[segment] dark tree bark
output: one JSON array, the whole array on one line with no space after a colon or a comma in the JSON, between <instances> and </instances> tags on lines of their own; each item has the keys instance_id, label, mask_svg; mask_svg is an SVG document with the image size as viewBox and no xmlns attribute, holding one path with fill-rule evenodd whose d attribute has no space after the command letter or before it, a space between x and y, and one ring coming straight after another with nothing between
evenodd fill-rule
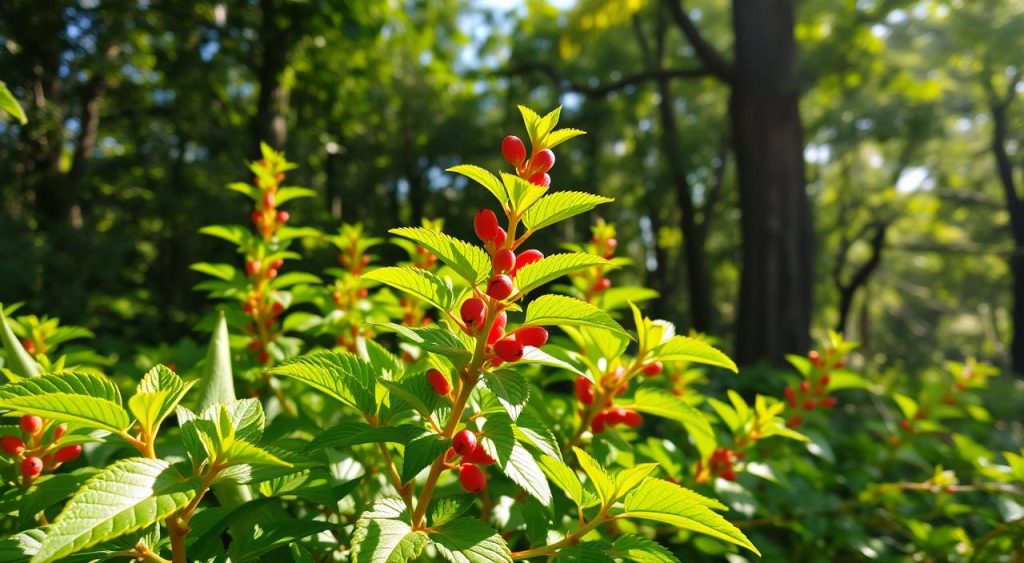
<instances>
[{"instance_id":1,"label":"dark tree bark","mask_svg":"<svg viewBox=\"0 0 1024 563\"><path fill-rule=\"evenodd\" d=\"M275 149L283 149L287 136L287 125L286 114L288 103L288 91L282 80L282 75L286 69L291 38L288 28L279 21L281 17L278 0L260 0L262 15L261 34L262 52L257 74L259 85L259 94L256 114L253 121L253 130L255 146L254 154L259 154L259 142L265 142Z\"/></svg>"},{"instance_id":2,"label":"dark tree bark","mask_svg":"<svg viewBox=\"0 0 1024 563\"><path fill-rule=\"evenodd\" d=\"M843 282L837 271L835 281L840 294L839 319L836 325L836 332L845 333L855 296L861 288L865 287L871 276L881 263L882 253L884 249L889 222L878 222L874 227L874 231L870 241L871 255L856 271L850 278L848 282Z\"/></svg>"},{"instance_id":3,"label":"dark tree bark","mask_svg":"<svg viewBox=\"0 0 1024 563\"><path fill-rule=\"evenodd\" d=\"M792 0L734 0L733 11L736 58L734 63L730 104L739 188L743 258L736 340L736 357L742 363L764 360L782 364L786 353L805 351L809 346L813 267L812 263L813 233L809 204L805 187L802 128L798 104L799 98L797 48L794 36L794 6Z\"/></svg>"}]
</instances>

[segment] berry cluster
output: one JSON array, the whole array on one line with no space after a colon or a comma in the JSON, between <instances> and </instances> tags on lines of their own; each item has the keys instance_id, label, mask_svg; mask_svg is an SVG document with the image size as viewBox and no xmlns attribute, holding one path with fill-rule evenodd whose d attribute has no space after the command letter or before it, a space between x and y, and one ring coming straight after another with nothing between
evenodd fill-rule
<instances>
[{"instance_id":1,"label":"berry cluster","mask_svg":"<svg viewBox=\"0 0 1024 563\"><path fill-rule=\"evenodd\" d=\"M20 460L20 468L23 478L23 483L26 487L37 477L45 471L53 471L61 465L79 457L82 451L82 446L78 444L57 447L56 444L67 430L66 425L53 425L48 421L34 415L23 415L20 420L22 436L6 435L0 438L0 448L7 454Z\"/></svg>"},{"instance_id":2,"label":"berry cluster","mask_svg":"<svg viewBox=\"0 0 1024 563\"><path fill-rule=\"evenodd\" d=\"M338 249L338 262L342 269L330 290L334 309L343 313L338 320L336 345L353 353L357 352L359 339L370 334L360 323L360 315L362 311L362 301L369 297L369 290L363 286L360 276L371 263L373 258L368 252L369 248L378 243L379 239L365 237L361 225L346 224L341 226L339 234L328 238Z\"/></svg>"},{"instance_id":3,"label":"berry cluster","mask_svg":"<svg viewBox=\"0 0 1024 563\"><path fill-rule=\"evenodd\" d=\"M589 427L594 434L604 432L607 428L622 424L634 428L639 427L643 421L642 415L631 409L613 406L613 399L628 390L630 379L639 372L646 377L654 377L662 373L664 368L661 361L649 361L642 363L637 363L630 369L619 367L601 377L597 384L589 378L580 375L575 381L575 392L577 400L583 405L579 412L582 419L589 422Z\"/></svg>"},{"instance_id":4,"label":"berry cluster","mask_svg":"<svg viewBox=\"0 0 1024 563\"><path fill-rule=\"evenodd\" d=\"M510 165L515 167L517 175L534 184L546 187L550 186L551 179L548 173L553 167L555 162L555 155L550 149L546 148L535 150L534 154L528 159L525 145L521 139L513 135L509 135L503 139L501 150L504 158Z\"/></svg>"},{"instance_id":5,"label":"berry cluster","mask_svg":"<svg viewBox=\"0 0 1024 563\"><path fill-rule=\"evenodd\" d=\"M478 442L477 434L468 429L463 429L454 435L451 446L444 455L444 461L447 467L458 472L460 483L467 492L475 494L480 493L486 487L487 477L483 467L495 464L495 460L489 456Z\"/></svg>"},{"instance_id":6,"label":"berry cluster","mask_svg":"<svg viewBox=\"0 0 1024 563\"><path fill-rule=\"evenodd\" d=\"M256 175L253 182L260 195L250 216L255 227L265 241L270 241L290 217L288 212L277 209L277 199L276 195L288 166L284 159L265 158L256 162L251 168Z\"/></svg>"},{"instance_id":7,"label":"berry cluster","mask_svg":"<svg viewBox=\"0 0 1024 563\"><path fill-rule=\"evenodd\" d=\"M809 352L808 357L811 363L811 369L806 379L800 382L799 386L795 389L791 386L785 387L784 394L787 406L793 411L805 411L810 412L819 408L828 409L835 407L837 403L837 398L828 395L828 387L831 380L830 370L842 368L845 364L833 348L827 348L824 358L816 349ZM787 419L787 427L798 428L804 424L803 416L797 412L793 412Z\"/></svg>"},{"instance_id":8,"label":"berry cluster","mask_svg":"<svg viewBox=\"0 0 1024 563\"><path fill-rule=\"evenodd\" d=\"M611 287L612 282L606 275L608 268L604 266L597 266L571 275L575 285L583 294L584 301L593 302L600 295ZM585 249L586 252L610 259L614 257L617 246L617 240L614 226L600 219L592 228L592 239Z\"/></svg>"},{"instance_id":9,"label":"berry cluster","mask_svg":"<svg viewBox=\"0 0 1024 563\"><path fill-rule=\"evenodd\" d=\"M705 482L711 478L717 476L729 481L735 481L737 477L734 468L734 464L743 458L744 454L740 452L736 452L729 448L719 447L713 451L708 460L707 466L704 465L703 460L698 460L696 466L696 478L698 482Z\"/></svg>"}]
</instances>

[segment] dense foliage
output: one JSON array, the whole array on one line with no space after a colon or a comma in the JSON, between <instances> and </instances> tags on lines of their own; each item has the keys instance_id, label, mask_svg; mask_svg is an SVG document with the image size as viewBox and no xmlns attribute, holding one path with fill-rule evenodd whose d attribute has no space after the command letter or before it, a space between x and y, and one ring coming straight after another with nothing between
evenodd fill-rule
<instances>
[{"instance_id":1,"label":"dense foliage","mask_svg":"<svg viewBox=\"0 0 1024 563\"><path fill-rule=\"evenodd\" d=\"M2 437L4 530L0 559L43 561L132 558L142 561L407 561L497 562L519 560L666 562L703 556L814 560L915 557L986 562L1019 548L1024 452L988 450L994 420L983 399L996 369L978 362L953 363L912 385L895 375L870 383L844 364L855 346L833 333L823 347L790 358L792 371L764 373L761 393L736 392L737 365L700 334L680 335L672 323L647 317L641 306L658 294L645 288L616 285L614 270L630 262L618 256L615 227L598 221L589 240L559 249L534 248L535 233L612 201L607 197L550 187L556 147L584 132L557 128L560 110L541 116L521 106L529 147L516 136L505 137L501 151L512 171L495 173L467 163L449 168L495 198L496 205L465 216L481 245L451 237L436 223L390 229L391 241L368 236L359 225L343 225L336 235L293 224L285 205L315 192L285 182L294 165L267 145L249 168L253 181L227 184L252 202L247 225L215 225L201 230L236 247L236 261L192 265L209 279L196 287L220 302L205 358L189 366L150 365L142 377L110 377L104 357L73 341L93 336L88 330L6 308L1 319L6 384L0 386L0 407L11 417ZM305 238L330 242L339 266L314 274L289 267L302 254L290 248ZM387 241L406 250L408 260L379 266L376 253Z\"/></svg>"}]
</instances>

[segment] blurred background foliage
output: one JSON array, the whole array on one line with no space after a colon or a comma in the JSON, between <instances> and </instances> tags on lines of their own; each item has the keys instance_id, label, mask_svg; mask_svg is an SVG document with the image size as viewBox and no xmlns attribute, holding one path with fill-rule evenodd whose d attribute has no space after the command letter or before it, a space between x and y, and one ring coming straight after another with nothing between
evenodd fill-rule
<instances>
[{"instance_id":1,"label":"blurred background foliage","mask_svg":"<svg viewBox=\"0 0 1024 563\"><path fill-rule=\"evenodd\" d=\"M291 221L335 232L340 221L363 222L373 237L425 217L442 218L455 235L471 240L470 216L489 196L443 169L460 162L499 167L501 137L521 131L516 103L544 110L563 105L562 124L590 134L560 150L553 188L590 190L618 199L599 213L618 227L621 254L634 260L622 282L647 284L662 293L650 313L724 337L726 349L744 325L756 324L740 318L740 282L756 251L742 251L747 227L790 232L798 244L781 247L783 268L795 267L797 279L766 279L764 284L806 287L807 303L796 293L796 321L789 351L831 327L860 342L867 360L909 370L938 364L941 358L975 356L1009 368L1013 363L1014 295L1024 295L1024 274L1012 275L1024 237L1024 208L1015 189L1022 180L1024 5L1015 0L801 0L758 22L756 11L775 2L754 1L739 18L725 0L351 0L6 0L0 10L0 76L26 109L29 123L0 122L0 302L27 301L25 311L50 314L93 330L103 351L127 354L130 342L153 345L185 338L209 306L192 287L201 277L187 268L191 262L237 260L224 245L196 233L203 224L244 223L246 203L222 186L246 178L245 161L254 158L261 138L300 164L288 182L316 189L320 197L295 204ZM797 158L791 187L806 195L811 226L805 233L752 201L763 178L751 178L750 159L773 163ZM778 117L799 128L778 145L768 137L750 138L735 117L751 102L754 122L776 119L772 98L742 77L781 82L781 97L800 102L796 122L779 109ZM793 65L762 69L751 58L749 39L763 28L796 37ZM593 215L547 235L550 246L586 238ZM329 248L307 242L305 270L320 271L335 259ZM748 309L771 306L771 293L750 293ZM785 253L808 254L793 265Z\"/></svg>"}]
</instances>

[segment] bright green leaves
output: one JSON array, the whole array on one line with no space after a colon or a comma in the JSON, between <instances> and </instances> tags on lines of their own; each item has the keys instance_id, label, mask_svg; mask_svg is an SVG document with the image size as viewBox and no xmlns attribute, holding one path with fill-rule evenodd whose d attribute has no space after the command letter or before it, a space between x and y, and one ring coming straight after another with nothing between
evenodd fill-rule
<instances>
[{"instance_id":1,"label":"bright green leaves","mask_svg":"<svg viewBox=\"0 0 1024 563\"><path fill-rule=\"evenodd\" d=\"M461 362L467 360L471 355L471 342L467 342L462 336L438 326L416 327L409 327L393 323L380 323L373 326L383 329L393 331L397 333L419 347L421 350L445 356L454 362Z\"/></svg>"},{"instance_id":2,"label":"bright green leaves","mask_svg":"<svg viewBox=\"0 0 1024 563\"><path fill-rule=\"evenodd\" d=\"M25 113L5 83L0 80L0 110L9 114L17 120L20 125L25 125L28 121Z\"/></svg>"},{"instance_id":3,"label":"bright green leaves","mask_svg":"<svg viewBox=\"0 0 1024 563\"><path fill-rule=\"evenodd\" d=\"M38 563L58 560L72 553L116 537L142 529L169 516L184 507L199 493L198 479L184 477L166 461L141 458L132 458L116 462L89 480L66 505L63 511L49 528L40 548L31 561Z\"/></svg>"},{"instance_id":4,"label":"bright green leaves","mask_svg":"<svg viewBox=\"0 0 1024 563\"><path fill-rule=\"evenodd\" d=\"M432 229L403 227L389 230L391 233L414 241L431 251L436 256L472 285L478 284L488 279L491 271L491 259L482 248Z\"/></svg>"},{"instance_id":5,"label":"bright green leaves","mask_svg":"<svg viewBox=\"0 0 1024 563\"><path fill-rule=\"evenodd\" d=\"M139 384L135 395L129 399L128 404L131 411L137 419L144 435L150 439L154 438L162 421L173 412L175 408L196 381L185 383L173 371L162 365L157 365L147 373Z\"/></svg>"},{"instance_id":6,"label":"bright green leaves","mask_svg":"<svg viewBox=\"0 0 1024 563\"><path fill-rule=\"evenodd\" d=\"M406 445L401 474L401 479L404 484L415 478L418 473L433 462L440 456L444 454L451 445L451 440L443 436L433 433L426 433L410 441Z\"/></svg>"},{"instance_id":7,"label":"bright green leaves","mask_svg":"<svg viewBox=\"0 0 1024 563\"><path fill-rule=\"evenodd\" d=\"M511 419L503 413L495 413L488 416L483 428L481 443L486 451L496 462L497 467L511 480L543 504L548 505L551 501L551 491L543 472L531 453L516 440L514 426Z\"/></svg>"},{"instance_id":8,"label":"bright green leaves","mask_svg":"<svg viewBox=\"0 0 1024 563\"><path fill-rule=\"evenodd\" d=\"M667 549L649 538L628 534L616 539L609 554L630 561L641 563L678 563L679 559Z\"/></svg>"},{"instance_id":9,"label":"bright green leaves","mask_svg":"<svg viewBox=\"0 0 1024 563\"><path fill-rule=\"evenodd\" d=\"M738 373L738 367L728 356L704 341L692 337L676 335L651 351L653 356L663 361L683 361L721 367Z\"/></svg>"},{"instance_id":10,"label":"bright green leaves","mask_svg":"<svg viewBox=\"0 0 1024 563\"><path fill-rule=\"evenodd\" d=\"M425 301L442 310L450 310L453 305L454 297L453 290L446 282L436 275L428 271L416 268L403 266L399 267L392 266L379 268L362 275L364 279L380 282Z\"/></svg>"},{"instance_id":11,"label":"bright green leaves","mask_svg":"<svg viewBox=\"0 0 1024 563\"><path fill-rule=\"evenodd\" d=\"M607 329L624 336L628 336L624 329L607 313L586 302L570 297L559 295L550 294L541 296L534 300L528 305L524 325L547 326L588 326Z\"/></svg>"},{"instance_id":12,"label":"bright green leaves","mask_svg":"<svg viewBox=\"0 0 1024 563\"><path fill-rule=\"evenodd\" d=\"M4 353L4 368L19 377L35 377L41 374L40 367L22 345L14 333L5 315L3 307L0 303L0 343L3 347Z\"/></svg>"},{"instance_id":13,"label":"bright green leaves","mask_svg":"<svg viewBox=\"0 0 1024 563\"><path fill-rule=\"evenodd\" d=\"M182 406L178 408L177 415L182 432L182 438L193 467L199 467L207 463L226 470L218 475L217 481L249 482L253 480L251 466L263 466L292 467L291 463L280 458L278 454L259 446L266 421L262 407L258 399L245 399L212 405L197 415Z\"/></svg>"},{"instance_id":14,"label":"bright green leaves","mask_svg":"<svg viewBox=\"0 0 1024 563\"><path fill-rule=\"evenodd\" d=\"M584 491L583 486L575 472L562 461L560 459L545 455L540 458L540 465L548 478L567 494L566 495L578 505L583 506L583 495Z\"/></svg>"},{"instance_id":15,"label":"bright green leaves","mask_svg":"<svg viewBox=\"0 0 1024 563\"><path fill-rule=\"evenodd\" d=\"M741 531L711 509L724 510L724 505L669 482L657 479L648 479L626 496L622 517L652 520L669 524L681 528L708 535L748 549L759 555L760 553Z\"/></svg>"},{"instance_id":16,"label":"bright green leaves","mask_svg":"<svg viewBox=\"0 0 1024 563\"><path fill-rule=\"evenodd\" d=\"M531 143L536 151L542 148L551 148L580 135L586 134L585 132L575 129L554 130L560 118L561 106L542 117L532 110L522 105L517 107L521 112Z\"/></svg>"},{"instance_id":17,"label":"bright green leaves","mask_svg":"<svg viewBox=\"0 0 1024 563\"><path fill-rule=\"evenodd\" d=\"M574 446L573 450L581 467L586 474L590 482L597 492L604 506L609 506L615 502L617 489L616 483L594 459L586 452Z\"/></svg>"},{"instance_id":18,"label":"bright green leaves","mask_svg":"<svg viewBox=\"0 0 1024 563\"><path fill-rule=\"evenodd\" d=\"M447 169L447 171L457 173L467 177L475 181L484 187L496 197L500 203L504 206L508 200L508 196L504 186L498 178L483 168L473 165L459 165Z\"/></svg>"},{"instance_id":19,"label":"bright green leaves","mask_svg":"<svg viewBox=\"0 0 1024 563\"><path fill-rule=\"evenodd\" d=\"M130 423L129 415L122 406L120 394L112 382L103 376L81 372L61 372L21 380L0 386L0 409L9 410L16 414L34 414L59 422L76 423L117 433L126 429Z\"/></svg>"},{"instance_id":20,"label":"bright green leaves","mask_svg":"<svg viewBox=\"0 0 1024 563\"><path fill-rule=\"evenodd\" d=\"M610 202L614 199L583 192L571 191L552 192L539 199L523 216L523 223L529 230L536 231L594 209L598 205Z\"/></svg>"},{"instance_id":21,"label":"bright green leaves","mask_svg":"<svg viewBox=\"0 0 1024 563\"><path fill-rule=\"evenodd\" d=\"M345 352L319 352L292 359L270 370L271 374L295 379L312 387L343 403L354 407L365 413L375 413L377 408L376 399L376 373L368 362Z\"/></svg>"},{"instance_id":22,"label":"bright green leaves","mask_svg":"<svg viewBox=\"0 0 1024 563\"><path fill-rule=\"evenodd\" d=\"M358 521L352 537L352 561L356 563L403 563L417 557L430 540L424 531L414 531L409 523L409 516L404 503L400 498L385 497L377 500L372 508L364 513Z\"/></svg>"},{"instance_id":23,"label":"bright green leaves","mask_svg":"<svg viewBox=\"0 0 1024 563\"><path fill-rule=\"evenodd\" d=\"M445 523L439 527L435 527L429 534L430 540L443 557L452 563L508 563L512 561L510 551L505 541L498 532L477 518L469 517L460 517Z\"/></svg>"},{"instance_id":24,"label":"bright green leaves","mask_svg":"<svg viewBox=\"0 0 1024 563\"><path fill-rule=\"evenodd\" d=\"M510 210L513 215L520 216L532 207L548 190L547 186L538 185L512 174L501 172L500 175L504 186L508 194Z\"/></svg>"},{"instance_id":25,"label":"bright green leaves","mask_svg":"<svg viewBox=\"0 0 1024 563\"><path fill-rule=\"evenodd\" d=\"M651 414L680 422L689 434L702 457L706 459L714 450L717 442L712 428L704 414L678 397L664 390L642 387L636 392L634 404L628 406L634 410L643 413Z\"/></svg>"},{"instance_id":26,"label":"bright green leaves","mask_svg":"<svg viewBox=\"0 0 1024 563\"><path fill-rule=\"evenodd\" d=\"M215 325L203 364L199 381L198 396L196 404L198 409L202 410L214 404L230 402L236 398L234 386L229 335L225 314L221 312Z\"/></svg>"},{"instance_id":27,"label":"bright green leaves","mask_svg":"<svg viewBox=\"0 0 1024 563\"><path fill-rule=\"evenodd\" d=\"M363 422L343 422L329 428L317 434L307 447L307 450L314 450L327 447L344 448L356 445L371 443L396 443L405 444L422 433L424 429L410 425L405 425L394 427L375 427Z\"/></svg>"},{"instance_id":28,"label":"bright green leaves","mask_svg":"<svg viewBox=\"0 0 1024 563\"><path fill-rule=\"evenodd\" d=\"M541 286L560 277L589 267L600 266L607 268L613 266L610 262L598 256L584 253L563 253L546 257L519 270L516 277L516 285L520 293L525 294L531 290Z\"/></svg>"}]
</instances>

